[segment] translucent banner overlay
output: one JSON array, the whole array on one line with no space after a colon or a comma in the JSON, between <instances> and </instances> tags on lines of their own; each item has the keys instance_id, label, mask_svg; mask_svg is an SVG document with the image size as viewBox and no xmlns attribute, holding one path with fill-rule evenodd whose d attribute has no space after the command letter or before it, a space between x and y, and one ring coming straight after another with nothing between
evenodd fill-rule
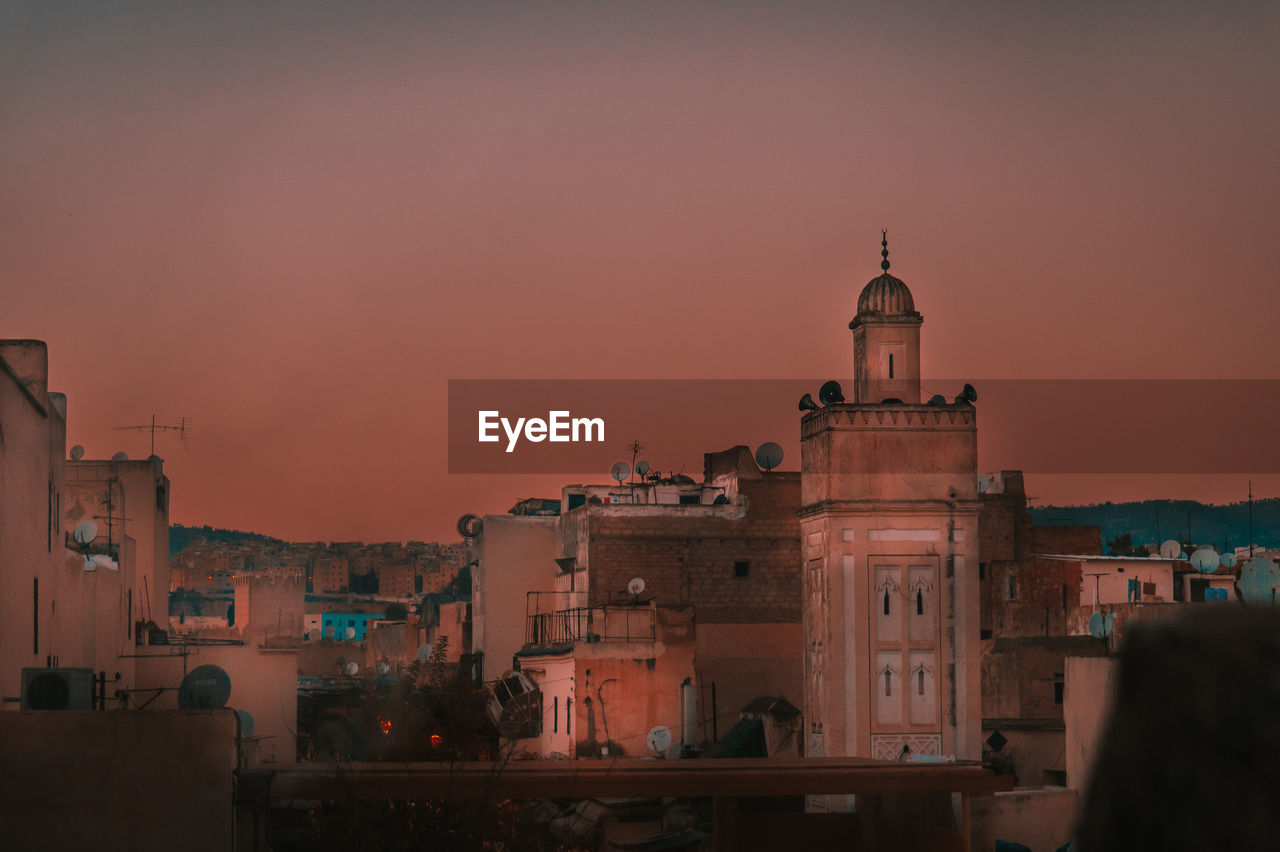
<instances>
[{"instance_id":1,"label":"translucent banner overlay","mask_svg":"<svg viewBox=\"0 0 1280 852\"><path fill-rule=\"evenodd\" d=\"M681 472L699 478L702 453L773 441L785 449L781 470L799 470L802 414L796 404L806 392L816 401L825 379L770 380L549 380L455 379L449 381L449 473L566 474L606 483L613 463L633 460L632 442L642 444L638 457L664 474ZM966 381L977 389L978 470L1016 469L1043 474L1260 474L1280 472L1280 380L1093 380L923 379L922 400L941 394L952 411ZM480 441L482 411L488 426L489 441ZM852 380L840 379L845 395L852 398Z\"/></svg>"}]
</instances>

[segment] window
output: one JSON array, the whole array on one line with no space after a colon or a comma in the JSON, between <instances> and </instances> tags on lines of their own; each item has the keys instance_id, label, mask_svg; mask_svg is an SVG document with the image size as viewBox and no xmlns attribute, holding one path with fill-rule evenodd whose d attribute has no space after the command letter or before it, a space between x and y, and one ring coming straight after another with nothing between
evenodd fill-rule
<instances>
[{"instance_id":1,"label":"window","mask_svg":"<svg viewBox=\"0 0 1280 852\"><path fill-rule=\"evenodd\" d=\"M894 376L894 356L892 352L888 356L888 378L893 380Z\"/></svg>"},{"instance_id":2,"label":"window","mask_svg":"<svg viewBox=\"0 0 1280 852\"><path fill-rule=\"evenodd\" d=\"M918 694L922 696L925 694L925 674L924 669L922 666L918 671Z\"/></svg>"},{"instance_id":3,"label":"window","mask_svg":"<svg viewBox=\"0 0 1280 852\"><path fill-rule=\"evenodd\" d=\"M586 504L586 495L582 493L570 493L568 496L567 505L568 511Z\"/></svg>"},{"instance_id":4,"label":"window","mask_svg":"<svg viewBox=\"0 0 1280 852\"><path fill-rule=\"evenodd\" d=\"M748 577L749 573L750 562L747 560L739 560L734 562L734 578L744 578Z\"/></svg>"},{"instance_id":5,"label":"window","mask_svg":"<svg viewBox=\"0 0 1280 852\"><path fill-rule=\"evenodd\" d=\"M559 723L559 708L558 695L553 698L553 733L558 733Z\"/></svg>"},{"instance_id":6,"label":"window","mask_svg":"<svg viewBox=\"0 0 1280 852\"><path fill-rule=\"evenodd\" d=\"M885 691L884 693L886 697L891 696L891 673L887 668L884 674L884 687Z\"/></svg>"},{"instance_id":7,"label":"window","mask_svg":"<svg viewBox=\"0 0 1280 852\"><path fill-rule=\"evenodd\" d=\"M986 562L979 562L979 580L986 580Z\"/></svg>"},{"instance_id":8,"label":"window","mask_svg":"<svg viewBox=\"0 0 1280 852\"><path fill-rule=\"evenodd\" d=\"M1006 586L1006 601L1015 601L1017 598L1017 578L1015 574L1010 573L1007 577Z\"/></svg>"},{"instance_id":9,"label":"window","mask_svg":"<svg viewBox=\"0 0 1280 852\"><path fill-rule=\"evenodd\" d=\"M916 596L916 615L924 615L923 606L923 601L922 590L918 589Z\"/></svg>"},{"instance_id":10,"label":"window","mask_svg":"<svg viewBox=\"0 0 1280 852\"><path fill-rule=\"evenodd\" d=\"M1054 702L1057 706L1063 704L1064 698L1064 682L1061 674L1058 674L1054 684Z\"/></svg>"},{"instance_id":11,"label":"window","mask_svg":"<svg viewBox=\"0 0 1280 852\"><path fill-rule=\"evenodd\" d=\"M883 615L890 615L890 599L888 590L884 591L883 602Z\"/></svg>"},{"instance_id":12,"label":"window","mask_svg":"<svg viewBox=\"0 0 1280 852\"><path fill-rule=\"evenodd\" d=\"M695 505L700 504L700 496L696 494L681 494L679 497L679 504L684 505Z\"/></svg>"},{"instance_id":13,"label":"window","mask_svg":"<svg viewBox=\"0 0 1280 852\"><path fill-rule=\"evenodd\" d=\"M567 696L565 707L565 732L567 736L571 734L571 712L572 698Z\"/></svg>"},{"instance_id":14,"label":"window","mask_svg":"<svg viewBox=\"0 0 1280 852\"><path fill-rule=\"evenodd\" d=\"M39 646L38 642L39 614L39 600L38 577L33 577L33 654L38 654Z\"/></svg>"}]
</instances>

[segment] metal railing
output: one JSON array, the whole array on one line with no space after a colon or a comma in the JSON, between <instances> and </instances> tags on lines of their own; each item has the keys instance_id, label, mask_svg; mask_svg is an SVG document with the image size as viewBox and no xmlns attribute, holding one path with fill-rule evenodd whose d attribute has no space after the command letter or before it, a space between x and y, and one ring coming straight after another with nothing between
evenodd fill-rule
<instances>
[{"instance_id":1,"label":"metal railing","mask_svg":"<svg viewBox=\"0 0 1280 852\"><path fill-rule=\"evenodd\" d=\"M534 645L562 644L576 641L621 643L636 642L653 643L656 639L656 625L655 610L650 606L602 606L598 607L577 607L527 615L525 644Z\"/></svg>"}]
</instances>

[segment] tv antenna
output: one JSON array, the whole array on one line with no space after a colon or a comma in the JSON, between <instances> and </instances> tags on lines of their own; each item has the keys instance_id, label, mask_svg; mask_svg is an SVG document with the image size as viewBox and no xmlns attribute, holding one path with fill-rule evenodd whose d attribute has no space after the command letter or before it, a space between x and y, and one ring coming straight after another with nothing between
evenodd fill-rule
<instances>
[{"instance_id":1,"label":"tv antenna","mask_svg":"<svg viewBox=\"0 0 1280 852\"><path fill-rule=\"evenodd\" d=\"M639 453L645 447L637 439L633 439L628 446L632 453L631 464L631 470L639 473L637 469L637 460ZM632 478L634 481L634 476Z\"/></svg>"},{"instance_id":2,"label":"tv antenna","mask_svg":"<svg viewBox=\"0 0 1280 852\"><path fill-rule=\"evenodd\" d=\"M189 441L192 430L192 424L189 418L180 417L177 424L167 424L157 423L157 417L153 413L150 424L113 427L116 431L127 430L147 431L151 433L151 446L150 455L155 455L155 436L157 431L169 431L176 432L178 437L182 442L185 449L189 450Z\"/></svg>"}]
</instances>

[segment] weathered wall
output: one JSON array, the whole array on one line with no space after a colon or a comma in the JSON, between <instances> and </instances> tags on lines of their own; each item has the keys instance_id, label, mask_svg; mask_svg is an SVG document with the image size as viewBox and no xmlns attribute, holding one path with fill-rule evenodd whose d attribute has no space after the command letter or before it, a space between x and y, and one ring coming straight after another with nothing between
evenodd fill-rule
<instances>
[{"instance_id":1,"label":"weathered wall","mask_svg":"<svg viewBox=\"0 0 1280 852\"><path fill-rule=\"evenodd\" d=\"M744 706L757 697L767 696L784 698L797 707L803 706L803 632L801 623L744 624L705 623L699 618L696 641L696 663L703 696L710 702L710 684L715 683L717 731L721 737L735 724ZM702 715L710 718L711 708L707 705Z\"/></svg>"},{"instance_id":2,"label":"weathered wall","mask_svg":"<svg viewBox=\"0 0 1280 852\"><path fill-rule=\"evenodd\" d=\"M1102 555L1101 527L1096 525L1038 525L1031 527L1031 549L1034 554Z\"/></svg>"},{"instance_id":3,"label":"weathered wall","mask_svg":"<svg viewBox=\"0 0 1280 852\"><path fill-rule=\"evenodd\" d=\"M0 709L17 709L21 691L21 668L44 665L48 656L54 582L58 571L64 567L60 505L65 461L65 397L48 392L48 354L44 342L30 340L0 341L0 701ZM62 665L89 665L81 660L61 660Z\"/></svg>"},{"instance_id":4,"label":"weathered wall","mask_svg":"<svg viewBox=\"0 0 1280 852\"><path fill-rule=\"evenodd\" d=\"M212 645L195 647L196 652L184 660L182 656L166 653L160 648L148 649L148 655L137 659L137 679L139 687L178 687L185 673L200 665L211 664L219 666L226 671L231 681L231 691L227 707L249 711L254 720L254 737L259 739L259 755L264 762L296 762L297 700L297 653L295 649L271 649L245 645ZM162 692L149 706L148 710L177 709L177 690ZM136 699L143 702L150 695L142 694Z\"/></svg>"},{"instance_id":5,"label":"weathered wall","mask_svg":"<svg viewBox=\"0 0 1280 852\"><path fill-rule=\"evenodd\" d=\"M799 525L795 515L799 502L799 477L794 474L772 474L764 478L738 482L739 505L586 506L569 514L588 514L588 561L591 577L590 601L594 605L616 602L633 577L641 576L646 583L644 595L661 605L693 604L700 623L800 622L800 574Z\"/></svg>"},{"instance_id":6,"label":"weathered wall","mask_svg":"<svg viewBox=\"0 0 1280 852\"><path fill-rule=\"evenodd\" d=\"M0 754L4 754L4 771L0 773L5 848L41 850L108 849L166 852L177 850L225 852L233 847L233 774L236 764L236 721L233 712L223 711L126 712L28 712L0 715Z\"/></svg>"},{"instance_id":7,"label":"weathered wall","mask_svg":"<svg viewBox=\"0 0 1280 852\"><path fill-rule=\"evenodd\" d=\"M1053 852L1072 838L1072 829L1080 806L1076 791L1063 788L1050 788L1035 790L1018 790L995 793L993 811L995 837L999 840L1021 843L1035 852Z\"/></svg>"},{"instance_id":8,"label":"weathered wall","mask_svg":"<svg viewBox=\"0 0 1280 852\"><path fill-rule=\"evenodd\" d=\"M551 591L559 568L554 560L560 555L560 540L556 517L488 515L483 519L479 563L472 573L473 650L481 654L482 680L494 680L511 668L513 655L524 645L527 591Z\"/></svg>"},{"instance_id":9,"label":"weathered wall","mask_svg":"<svg viewBox=\"0 0 1280 852\"><path fill-rule=\"evenodd\" d=\"M1066 659L1066 686L1064 708L1064 719L1066 727L1066 753L1067 785L1078 792L1084 790L1110 708L1118 670L1117 661L1113 658L1073 658Z\"/></svg>"},{"instance_id":10,"label":"weathered wall","mask_svg":"<svg viewBox=\"0 0 1280 852\"><path fill-rule=\"evenodd\" d=\"M681 731L681 684L687 679L696 684L694 664L694 629L691 611L659 608L658 641L652 644L576 643L574 647L575 673L573 705L575 753L579 757L599 757L603 746L608 746L610 755L648 755L647 733L658 724L668 727L677 743L687 736L696 741L699 733Z\"/></svg>"}]
</instances>

